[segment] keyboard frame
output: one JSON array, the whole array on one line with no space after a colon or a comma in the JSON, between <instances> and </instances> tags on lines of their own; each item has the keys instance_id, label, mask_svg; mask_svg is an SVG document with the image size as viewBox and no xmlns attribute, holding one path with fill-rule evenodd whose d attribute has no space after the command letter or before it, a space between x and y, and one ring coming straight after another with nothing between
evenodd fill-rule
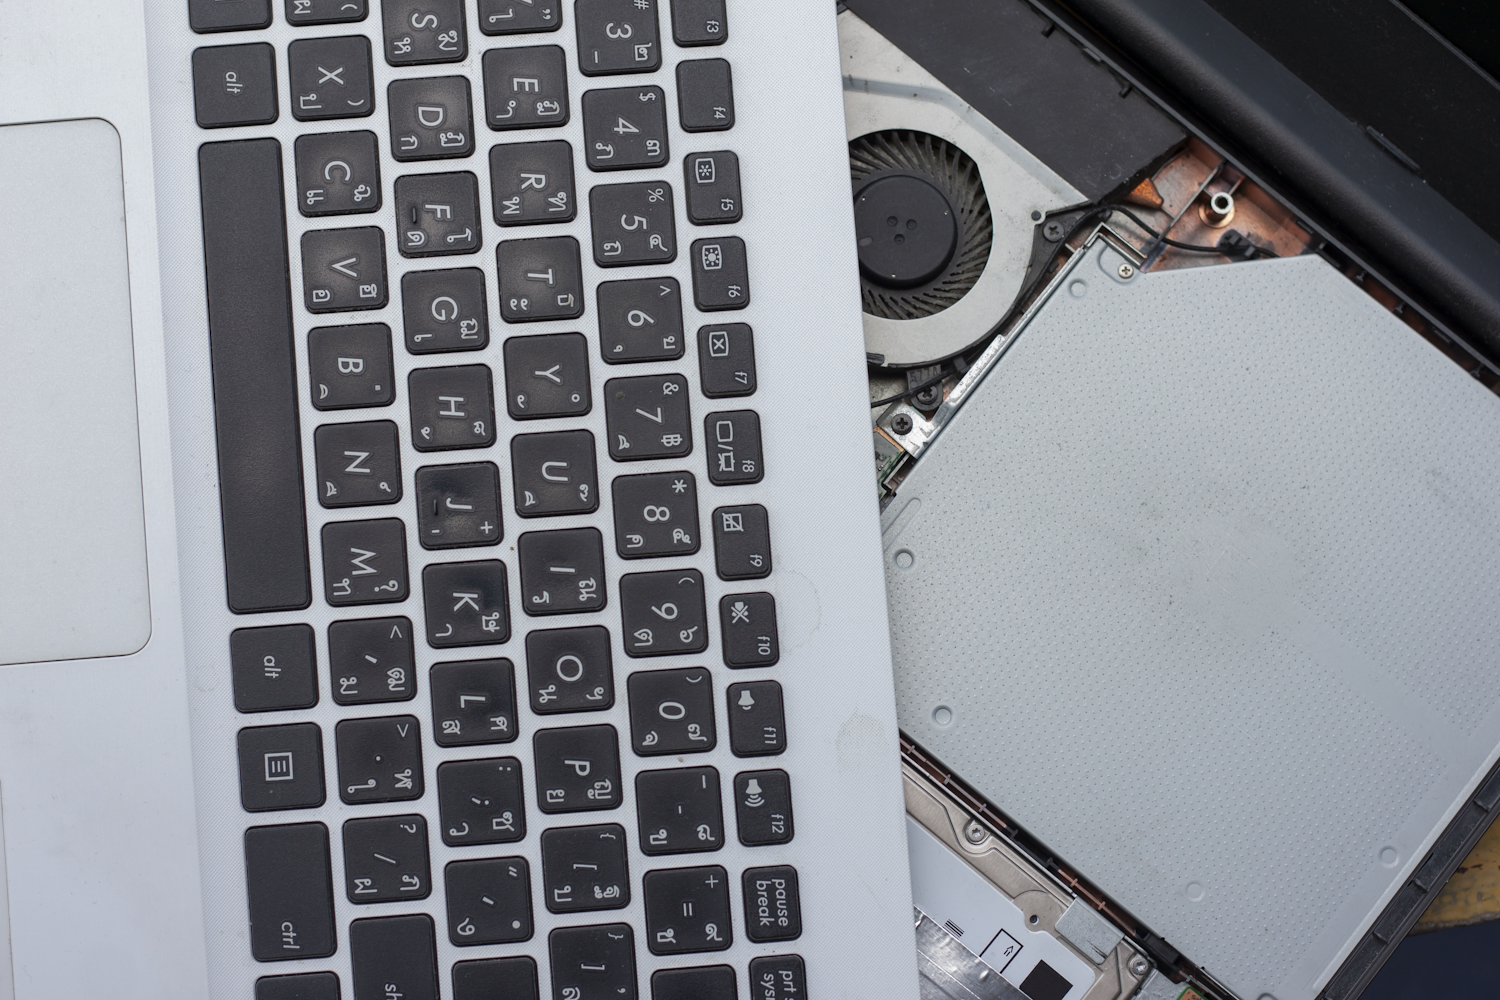
<instances>
[{"instance_id":1,"label":"keyboard frame","mask_svg":"<svg viewBox=\"0 0 1500 1000\"><path fill-rule=\"evenodd\" d=\"M492 38L479 32L475 0L466 2L468 56L460 63L393 67L384 62L378 0L363 23L290 27L278 1L270 28L200 36L191 32L182 0L147 3L157 193L185 636L211 996L245 997L258 976L332 969L351 996L348 924L359 917L428 912L436 921L441 996L451 996L451 967L457 961L526 953L538 958L541 995L551 996L545 936L553 928L624 921L636 927L638 989L647 998L655 969L729 963L748 997L747 963L756 956L795 953L806 958L809 995L916 996L916 980L898 753L875 493L870 487L862 336L834 12L731 1L724 45L687 49L673 43L669 7L659 3L662 66L654 73L587 78L578 71L574 10L567 2L559 31ZM203 142L275 137L282 147L313 602L307 610L234 616L225 603L198 200L197 149ZM538 837L548 827L617 822L635 831L634 776L638 771L704 765L720 770L726 844L717 852L651 858L630 843L632 902L624 909L554 916L541 903ZM422 629L421 570L426 564L502 558L510 579L512 637L505 645L435 650L418 637L415 701L344 707L330 698L326 629L330 621L404 614ZM424 455L411 447L405 375L416 368L485 363L503 393L502 344L508 336L577 331L588 337L594 406L587 416L513 422L497 403L498 439L493 447ZM258 964L247 949L243 832L249 826L316 821L329 826L339 946L330 959ZM622 560L615 554L608 484L617 476L683 469L698 478L700 532L717 505L761 503L770 511L775 572L766 580L726 582L715 575L711 534L693 557ZM731 875L735 944L727 951L657 958L646 947L640 877L648 870L722 864ZM515 855L532 862L534 937L523 944L458 948L447 940L441 868L451 860ZM415 801L349 807L337 796L334 726L338 720L409 713L423 720L426 794ZM428 817L433 892L421 901L356 906L343 894L341 827L347 818L415 813ZM604 533L608 604L602 613L530 619L520 607L514 540L524 531L584 526ZM233 710L227 636L235 628L298 622L312 624L317 638L320 701L313 709L242 715ZM436 767L446 760L519 757L527 796L527 837L516 844L448 848L437 835ZM711 753L644 759L630 751L626 678L634 671L705 665L713 674L718 745ZM537 729L605 723L619 731L624 803L619 809L548 817L537 807L530 739ZM610 711L544 717L532 714L523 688L527 631L604 624L613 644L616 698ZM433 741L427 670L435 662L505 656L517 666L519 738L508 744L440 749ZM318 533L326 522L392 516L406 520L410 596L403 603L331 609L322 598ZM234 735L241 727L306 721L322 727L327 795L321 808L250 814L240 808ZM489 460L500 466L506 537L499 547L428 551L416 542L413 474L419 466ZM517 433L586 428L595 434L601 501L596 513L524 520L513 512L508 441ZM326 510L316 501L312 435L322 423L392 419L402 440L403 499L394 505ZM705 575L710 638L703 654L637 659L624 655L618 580L624 573L694 567ZM690 386L695 449L687 458L619 463L606 450L602 385L610 377L680 373ZM485 272L491 343L482 352L412 356L402 346L400 277L408 271L473 266ZM391 407L319 412L311 404L305 336L312 327L372 322L391 327L398 388ZM603 280L674 276L683 290L685 353L678 361L607 366L598 355L596 288ZM368 129L380 136L383 207L377 213L308 219L294 208L294 140L298 135ZM401 175L469 170L478 179L483 243L478 254L410 261L396 251L392 185ZM509 324L501 320L494 262L497 241L569 234L579 241L585 288L584 315L575 320ZM370 225L385 231L389 302L381 310L311 315L302 304L300 238L306 231ZM189 57L195 48L255 41L276 46L280 118L273 125L203 130L194 123ZM673 185L678 253L671 264L605 269L592 261L587 192L592 186L649 180ZM497 143L553 139L571 143L579 211L570 223L504 228L493 223L487 153ZM483 125L482 55L491 48L560 45L567 53L571 113L564 127L496 133ZM390 155L385 87L394 79L468 75L475 111L475 151L468 157L399 164ZM293 39L355 34L371 38L376 106L372 117L299 123L292 115L285 46ZM595 173L584 163L581 99L587 90L652 84L668 93L669 160L659 168ZM779 767L791 772L797 837L786 846L746 848L733 836L733 775ZM774 667L729 670L722 661L716 608L720 595L759 590L776 593L782 659ZM738 880L744 868L791 863L800 875L803 933L797 941L757 946L746 936ZM723 692L732 682L777 679L785 689L788 750L775 758L736 758L730 753ZM687 248L695 238L740 235L748 245L752 303L743 311L703 314L694 309ZM757 391L750 397L709 400L698 391L697 330L719 322L749 322L756 334ZM738 409L760 413L766 476L755 485L712 486L701 420L708 412ZM692 152L732 149L739 157L744 218L728 226L695 226L686 221L682 162ZM736 72L734 128L726 132L685 133L677 118L675 65L698 58L727 58ZM795 156L796 189L780 164Z\"/></svg>"}]
</instances>

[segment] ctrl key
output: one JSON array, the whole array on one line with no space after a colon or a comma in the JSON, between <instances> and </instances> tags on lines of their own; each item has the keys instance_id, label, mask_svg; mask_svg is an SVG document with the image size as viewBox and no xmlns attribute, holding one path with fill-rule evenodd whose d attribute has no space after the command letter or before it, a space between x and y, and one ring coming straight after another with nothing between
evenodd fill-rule
<instances>
[{"instance_id":1,"label":"ctrl key","mask_svg":"<svg viewBox=\"0 0 1500 1000\"><path fill-rule=\"evenodd\" d=\"M327 826L316 822L249 828L244 836L252 956L258 961L265 962L327 957L337 949Z\"/></svg>"}]
</instances>

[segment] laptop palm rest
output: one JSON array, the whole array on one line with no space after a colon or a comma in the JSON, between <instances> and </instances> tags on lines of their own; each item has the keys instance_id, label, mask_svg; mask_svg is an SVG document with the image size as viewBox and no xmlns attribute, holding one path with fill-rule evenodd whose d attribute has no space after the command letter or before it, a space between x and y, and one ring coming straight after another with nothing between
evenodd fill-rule
<instances>
[{"instance_id":1,"label":"laptop palm rest","mask_svg":"<svg viewBox=\"0 0 1500 1000\"><path fill-rule=\"evenodd\" d=\"M120 143L115 128L100 119L0 127L0 186L12 207L0 243L0 453L0 552L0 664L122 655L141 650L151 632Z\"/></svg>"}]
</instances>

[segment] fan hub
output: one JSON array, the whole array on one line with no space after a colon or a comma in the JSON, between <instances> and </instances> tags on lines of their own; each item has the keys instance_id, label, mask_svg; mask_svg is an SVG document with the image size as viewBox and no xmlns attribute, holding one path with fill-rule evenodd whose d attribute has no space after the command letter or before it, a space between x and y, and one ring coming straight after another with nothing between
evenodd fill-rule
<instances>
[{"instance_id":1,"label":"fan hub","mask_svg":"<svg viewBox=\"0 0 1500 1000\"><path fill-rule=\"evenodd\" d=\"M888 288L911 288L931 281L948 266L957 244L958 228L950 201L938 188L921 178L907 174L887 174L866 185L856 194L854 206L860 265L868 279Z\"/></svg>"}]
</instances>

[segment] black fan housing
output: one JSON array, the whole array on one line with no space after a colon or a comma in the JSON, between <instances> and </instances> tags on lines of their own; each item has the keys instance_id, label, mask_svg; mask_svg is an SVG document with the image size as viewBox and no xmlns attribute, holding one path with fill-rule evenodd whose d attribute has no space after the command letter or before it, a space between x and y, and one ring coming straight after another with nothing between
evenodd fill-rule
<instances>
[{"instance_id":1,"label":"black fan housing","mask_svg":"<svg viewBox=\"0 0 1500 1000\"><path fill-rule=\"evenodd\" d=\"M989 258L993 222L977 164L960 148L942 138L914 130L896 129L867 134L849 142L864 312L884 319L911 320L935 314L957 303L977 283Z\"/></svg>"}]
</instances>

